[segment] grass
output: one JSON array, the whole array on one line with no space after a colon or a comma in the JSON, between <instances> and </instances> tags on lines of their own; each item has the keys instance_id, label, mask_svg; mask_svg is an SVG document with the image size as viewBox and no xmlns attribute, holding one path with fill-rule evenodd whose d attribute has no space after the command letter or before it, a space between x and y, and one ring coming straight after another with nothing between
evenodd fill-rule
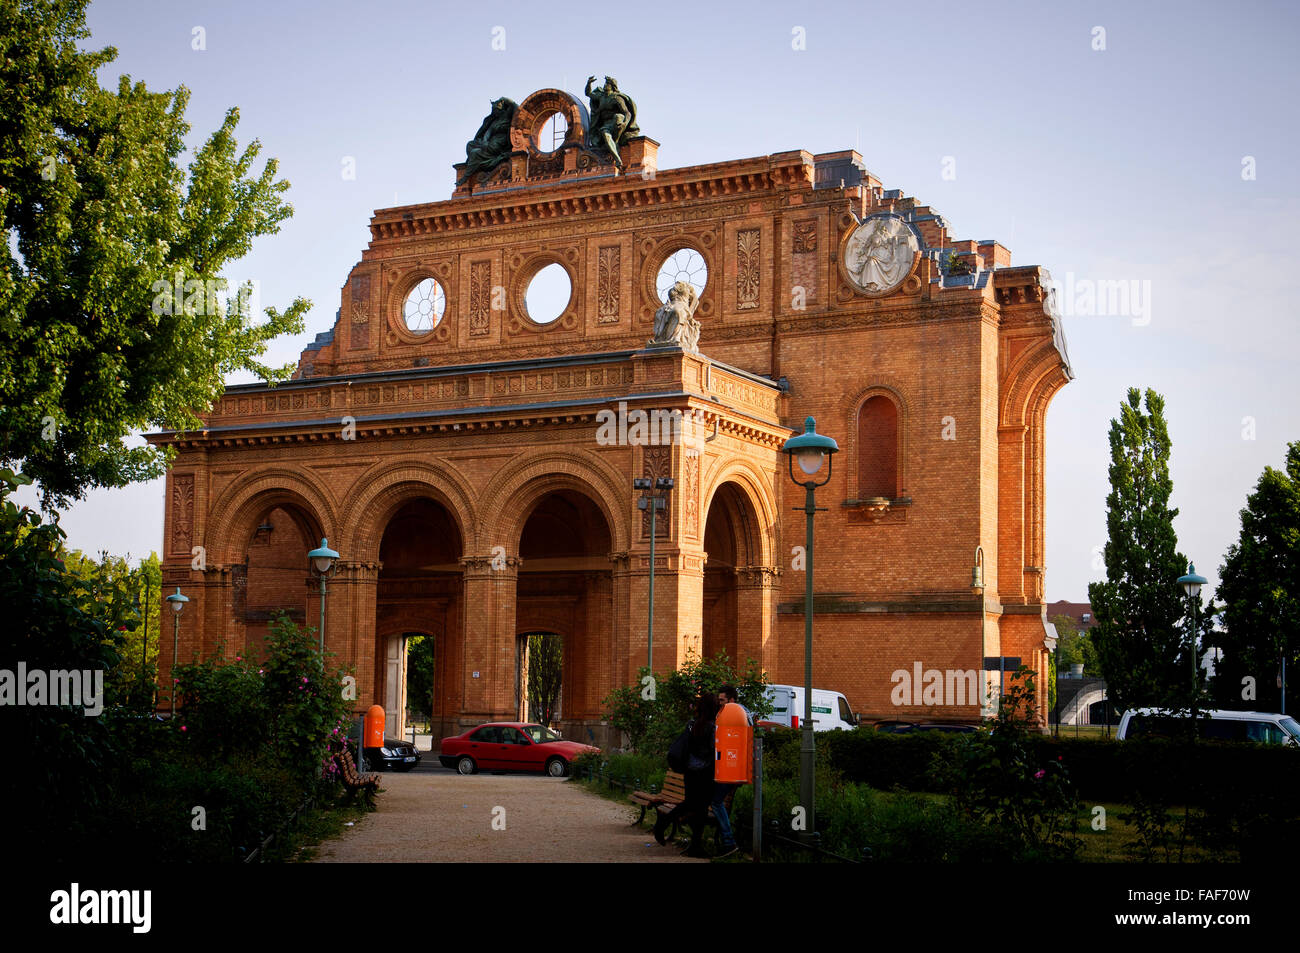
<instances>
[{"instance_id":1,"label":"grass","mask_svg":"<svg viewBox=\"0 0 1300 953\"><path fill-rule=\"evenodd\" d=\"M372 810L365 805L363 798L359 794L351 804L345 804L340 793L331 802L311 808L302 812L291 827L285 830L270 847L265 858L266 862L286 862L305 863L314 861L317 857L319 845L325 841L341 835L349 823L356 824Z\"/></svg>"},{"instance_id":2,"label":"grass","mask_svg":"<svg viewBox=\"0 0 1300 953\"><path fill-rule=\"evenodd\" d=\"M1133 805L1111 802L1082 804L1076 828L1081 846L1077 858L1080 863L1177 862L1180 858L1179 838L1189 816L1184 807L1172 807L1163 812L1148 813L1146 820L1148 843L1144 845L1143 830L1137 819L1138 812ZM1216 850L1199 843L1189 836L1181 849L1181 860L1188 863L1203 862L1237 862L1240 858L1232 849ZM942 805L951 801L947 795L918 792L896 792L874 791L879 804L886 808L904 800ZM606 799L628 805L630 812L639 812L639 808L629 805L628 792L604 782L571 778L573 782ZM1098 806L1104 809L1105 830L1095 830L1092 825L1102 817L1094 811ZM723 862L750 861L747 850ZM648 833L653 822L653 812L648 812L642 826ZM1189 821L1194 830L1197 815L1192 811Z\"/></svg>"}]
</instances>

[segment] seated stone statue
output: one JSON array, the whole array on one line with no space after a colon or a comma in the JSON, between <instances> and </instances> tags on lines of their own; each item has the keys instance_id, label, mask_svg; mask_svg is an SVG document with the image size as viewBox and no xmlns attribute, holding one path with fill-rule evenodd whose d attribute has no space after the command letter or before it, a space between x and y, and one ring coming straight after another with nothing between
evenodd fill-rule
<instances>
[{"instance_id":1,"label":"seated stone statue","mask_svg":"<svg viewBox=\"0 0 1300 953\"><path fill-rule=\"evenodd\" d=\"M648 347L663 347L676 346L692 353L697 353L701 325L693 315L699 304L698 296L693 286L683 281L677 281L668 292L668 301L656 311L654 323L654 336L648 343Z\"/></svg>"},{"instance_id":2,"label":"seated stone statue","mask_svg":"<svg viewBox=\"0 0 1300 953\"><path fill-rule=\"evenodd\" d=\"M457 181L457 186L464 184L477 172L489 173L511 154L510 130L517 108L517 103L504 97L493 102L491 112L484 119L473 139L466 144L466 159L464 175Z\"/></svg>"}]
</instances>

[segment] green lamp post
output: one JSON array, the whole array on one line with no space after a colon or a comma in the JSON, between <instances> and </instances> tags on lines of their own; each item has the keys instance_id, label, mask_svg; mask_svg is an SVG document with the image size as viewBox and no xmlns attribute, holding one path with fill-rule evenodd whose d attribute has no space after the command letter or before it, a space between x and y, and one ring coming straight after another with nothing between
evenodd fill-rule
<instances>
[{"instance_id":1,"label":"green lamp post","mask_svg":"<svg viewBox=\"0 0 1300 953\"><path fill-rule=\"evenodd\" d=\"M1196 686L1196 641L1197 619L1199 612L1201 587L1208 583L1206 578L1196 574L1194 564L1189 562L1188 573L1176 580L1193 603L1192 624L1191 628L1189 653L1192 660L1192 684L1194 693Z\"/></svg>"},{"instance_id":2,"label":"green lamp post","mask_svg":"<svg viewBox=\"0 0 1300 953\"><path fill-rule=\"evenodd\" d=\"M174 616L174 639L172 665L173 676L173 685L171 691L171 716L174 721L175 713L176 678L174 671L178 662L178 652L179 618L189 600L181 591L178 585L175 593L165 598L173 610Z\"/></svg>"},{"instance_id":3,"label":"green lamp post","mask_svg":"<svg viewBox=\"0 0 1300 953\"><path fill-rule=\"evenodd\" d=\"M801 755L800 800L806 811L806 832L810 835L816 831L814 772L815 768L815 746L812 715L812 664L814 537L813 517L818 510L815 504L815 489L828 483L832 472L831 458L839 449L835 440L816 432L814 417L808 416L805 422L805 432L786 441L781 451L787 455L792 480L805 488L805 505L801 508L806 515L805 632L805 684ZM816 479L825 464L825 479Z\"/></svg>"},{"instance_id":4,"label":"green lamp post","mask_svg":"<svg viewBox=\"0 0 1300 953\"><path fill-rule=\"evenodd\" d=\"M318 574L320 581L320 610L319 645L322 656L324 651L325 611L327 588L326 581L328 576L332 574L340 554L328 547L326 538L322 538L320 547L309 552L308 556L312 569Z\"/></svg>"}]
</instances>

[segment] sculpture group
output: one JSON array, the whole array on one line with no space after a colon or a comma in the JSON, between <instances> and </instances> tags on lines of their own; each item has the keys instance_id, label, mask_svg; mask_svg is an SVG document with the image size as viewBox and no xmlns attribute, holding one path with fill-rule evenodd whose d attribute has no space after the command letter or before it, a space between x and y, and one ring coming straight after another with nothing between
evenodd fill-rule
<instances>
[{"instance_id":1,"label":"sculpture group","mask_svg":"<svg viewBox=\"0 0 1300 953\"><path fill-rule=\"evenodd\" d=\"M630 138L641 134L636 119L636 105L632 98L620 90L615 79L606 75L604 85L593 86L596 76L589 76L584 92L589 101L589 126L584 146L595 154L609 157L618 168L624 167L619 148ZM512 151L510 132L518 107L513 100L503 97L494 101L475 135L466 145L466 157L463 173L457 181L457 186L465 184L476 174L487 175L508 159Z\"/></svg>"}]
</instances>

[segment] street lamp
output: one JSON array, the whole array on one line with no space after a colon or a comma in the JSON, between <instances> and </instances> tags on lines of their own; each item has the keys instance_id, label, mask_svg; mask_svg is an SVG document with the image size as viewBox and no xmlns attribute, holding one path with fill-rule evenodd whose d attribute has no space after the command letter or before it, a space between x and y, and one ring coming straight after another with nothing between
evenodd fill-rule
<instances>
[{"instance_id":1,"label":"street lamp","mask_svg":"<svg viewBox=\"0 0 1300 953\"><path fill-rule=\"evenodd\" d=\"M980 595L981 601L981 647L980 660L978 668L980 683L980 709L982 717L986 709L987 682L985 678L986 640L986 604L983 557L982 545L977 545L975 552L975 560L972 570L971 589Z\"/></svg>"},{"instance_id":2,"label":"street lamp","mask_svg":"<svg viewBox=\"0 0 1300 953\"><path fill-rule=\"evenodd\" d=\"M1196 687L1196 635L1197 619L1200 602L1199 598L1201 587L1207 583L1207 579L1195 573L1194 564L1189 562L1188 574L1180 577L1177 581L1187 595L1193 602L1193 611L1190 638L1190 653L1192 660L1192 685L1194 694Z\"/></svg>"},{"instance_id":3,"label":"street lamp","mask_svg":"<svg viewBox=\"0 0 1300 953\"><path fill-rule=\"evenodd\" d=\"M175 714L176 678L174 674L178 659L179 618L189 600L181 591L178 585L175 593L166 597L166 600L174 611L174 641L172 667L173 673L173 686L171 692L171 715L174 720Z\"/></svg>"},{"instance_id":4,"label":"street lamp","mask_svg":"<svg viewBox=\"0 0 1300 953\"><path fill-rule=\"evenodd\" d=\"M834 440L816 432L814 417L808 416L805 422L805 432L786 441L781 451L787 455L791 479L806 490L805 504L802 510L806 514L805 593L805 686L800 778L800 799L807 812L807 834L815 833L815 791L814 787L815 749L812 714L812 652L814 541L813 518L817 508L815 504L815 489L828 483L832 472L831 456L839 450ZM824 463L826 467L825 479L818 481L816 477ZM796 463L801 475L795 473Z\"/></svg>"},{"instance_id":5,"label":"street lamp","mask_svg":"<svg viewBox=\"0 0 1300 953\"><path fill-rule=\"evenodd\" d=\"M332 574L340 554L328 547L326 538L322 538L320 547L309 552L308 556L312 569L319 575L320 583L320 624L318 641L322 658L324 653L325 609L327 589L326 582L328 576Z\"/></svg>"},{"instance_id":6,"label":"street lamp","mask_svg":"<svg viewBox=\"0 0 1300 953\"><path fill-rule=\"evenodd\" d=\"M656 516L657 511L666 509L667 495L674 487L674 479L664 477L656 477L653 481L649 478L633 478L633 488L644 492L637 502L638 509L650 511L650 552L648 616L648 643L647 666L653 674L653 626L654 620ZM648 497L644 491L649 491Z\"/></svg>"}]
</instances>

